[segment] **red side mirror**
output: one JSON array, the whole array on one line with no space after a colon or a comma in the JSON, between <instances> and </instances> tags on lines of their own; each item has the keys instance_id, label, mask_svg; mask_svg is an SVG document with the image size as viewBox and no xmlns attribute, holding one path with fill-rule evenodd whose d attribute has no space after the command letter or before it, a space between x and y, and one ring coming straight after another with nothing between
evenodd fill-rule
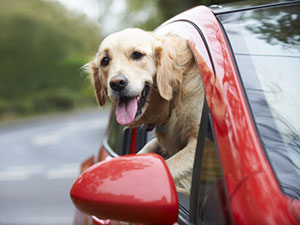
<instances>
[{"instance_id":1,"label":"red side mirror","mask_svg":"<svg viewBox=\"0 0 300 225\"><path fill-rule=\"evenodd\" d=\"M86 170L74 183L70 193L72 199L75 206L82 212L102 218L123 221L146 224L172 224L177 221L178 213L178 202L176 189L170 173L163 158L155 154L146 154L142 155L137 155L123 156L106 161L98 163Z\"/></svg>"}]
</instances>

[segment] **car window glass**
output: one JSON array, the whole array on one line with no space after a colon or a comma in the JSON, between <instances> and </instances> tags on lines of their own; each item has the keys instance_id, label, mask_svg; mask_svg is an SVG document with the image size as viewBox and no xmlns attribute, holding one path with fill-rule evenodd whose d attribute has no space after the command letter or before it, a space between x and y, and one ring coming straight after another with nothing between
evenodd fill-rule
<instances>
[{"instance_id":1,"label":"car window glass","mask_svg":"<svg viewBox=\"0 0 300 225\"><path fill-rule=\"evenodd\" d=\"M117 148L118 137L119 135L119 130L120 126L115 119L115 118L113 115L110 122L110 125L108 135L108 143L112 150L113 149L115 152Z\"/></svg>"},{"instance_id":2,"label":"car window glass","mask_svg":"<svg viewBox=\"0 0 300 225\"><path fill-rule=\"evenodd\" d=\"M128 149L128 142L130 138L130 130L128 129L126 130L124 129L125 127L117 123L115 115L113 112L115 111L113 109L112 111L109 128L108 132L107 141L108 144L111 149L112 150L119 155L123 155L127 153Z\"/></svg>"},{"instance_id":3,"label":"car window glass","mask_svg":"<svg viewBox=\"0 0 300 225\"><path fill-rule=\"evenodd\" d=\"M212 141L207 138L206 137L205 144L205 145L202 157L202 161L200 184L200 188L199 192L200 192L201 201L203 201L204 197L215 184L217 181L221 179L221 175L219 162L217 156L216 149L213 141Z\"/></svg>"},{"instance_id":4,"label":"car window glass","mask_svg":"<svg viewBox=\"0 0 300 225\"><path fill-rule=\"evenodd\" d=\"M146 126L142 126L137 128L136 142L135 151L138 152L139 152L149 140L148 139L148 135L147 128Z\"/></svg>"},{"instance_id":5,"label":"car window glass","mask_svg":"<svg viewBox=\"0 0 300 225\"><path fill-rule=\"evenodd\" d=\"M290 6L278 7L240 12L224 15L219 17L224 26L233 50L235 58L237 62L241 77L258 132L271 165L275 173L283 192L292 198L300 198L300 101L298 100L300 93L299 85L300 81L300 4Z\"/></svg>"}]
</instances>

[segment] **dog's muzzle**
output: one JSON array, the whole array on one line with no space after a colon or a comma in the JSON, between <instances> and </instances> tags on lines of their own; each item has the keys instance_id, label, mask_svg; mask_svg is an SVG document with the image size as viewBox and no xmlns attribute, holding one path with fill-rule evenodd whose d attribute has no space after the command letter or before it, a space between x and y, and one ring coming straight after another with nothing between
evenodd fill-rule
<instances>
[{"instance_id":1,"label":"dog's muzzle","mask_svg":"<svg viewBox=\"0 0 300 225\"><path fill-rule=\"evenodd\" d=\"M142 114L142 109L146 102L147 97L149 93L150 88L148 84L146 84L143 89L141 93L137 96L127 96L122 95L120 96L118 106L116 110L116 118L119 124L123 125L127 125L131 123L135 120L135 118Z\"/></svg>"}]
</instances>

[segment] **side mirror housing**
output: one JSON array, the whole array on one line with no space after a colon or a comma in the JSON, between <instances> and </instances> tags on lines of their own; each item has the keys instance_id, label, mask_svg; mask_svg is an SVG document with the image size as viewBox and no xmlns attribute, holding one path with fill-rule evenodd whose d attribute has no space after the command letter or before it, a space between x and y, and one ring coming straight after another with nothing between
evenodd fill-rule
<instances>
[{"instance_id":1,"label":"side mirror housing","mask_svg":"<svg viewBox=\"0 0 300 225\"><path fill-rule=\"evenodd\" d=\"M100 162L87 169L74 183L70 193L72 201L77 208L84 213L101 218L137 223L148 224L172 224L177 221L178 213L178 201L176 189L171 175L163 158L156 154L145 154L141 155L135 155L123 156L106 161Z\"/></svg>"}]
</instances>

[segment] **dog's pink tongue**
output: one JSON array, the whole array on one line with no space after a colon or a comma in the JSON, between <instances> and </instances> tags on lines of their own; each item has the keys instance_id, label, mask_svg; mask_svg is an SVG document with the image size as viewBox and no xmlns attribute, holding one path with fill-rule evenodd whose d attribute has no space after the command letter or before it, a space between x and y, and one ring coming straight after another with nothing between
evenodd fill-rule
<instances>
[{"instance_id":1,"label":"dog's pink tongue","mask_svg":"<svg viewBox=\"0 0 300 225\"><path fill-rule=\"evenodd\" d=\"M129 101L121 103L117 108L116 111L116 118L119 124L123 125L127 125L133 122L135 118L135 116L137 112L137 99L135 98L131 98Z\"/></svg>"}]
</instances>

